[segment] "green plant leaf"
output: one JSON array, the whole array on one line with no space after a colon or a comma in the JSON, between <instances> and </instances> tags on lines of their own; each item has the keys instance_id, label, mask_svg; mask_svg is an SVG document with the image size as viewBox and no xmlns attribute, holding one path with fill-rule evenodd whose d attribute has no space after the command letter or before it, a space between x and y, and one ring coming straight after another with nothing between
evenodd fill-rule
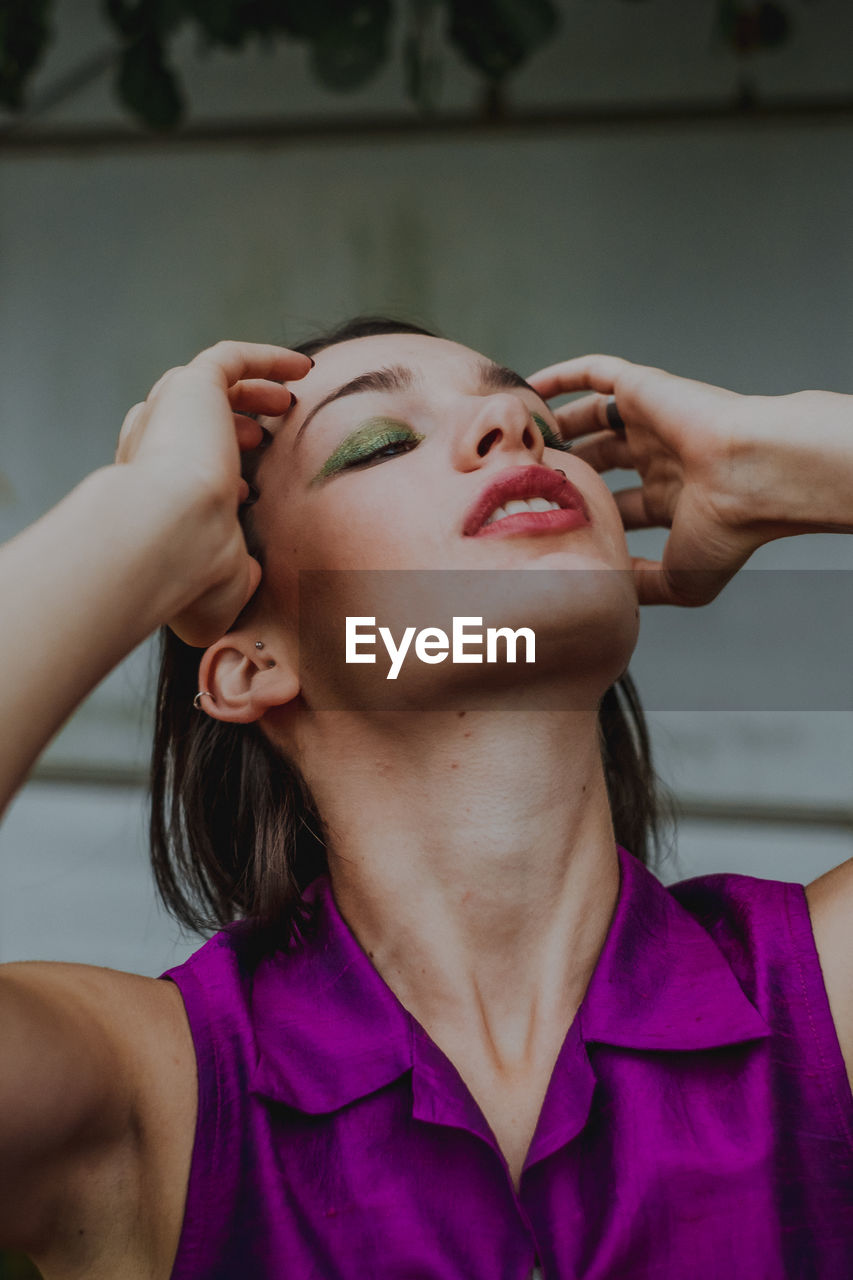
<instances>
[{"instance_id":1,"label":"green plant leaf","mask_svg":"<svg viewBox=\"0 0 853 1280\"><path fill-rule=\"evenodd\" d=\"M337 91L348 91L358 88L375 75L387 60L389 51L389 35L392 16L392 0L357 0L356 4L345 5L328 3L329 19L333 16L331 11L336 9L335 18L309 39L311 44L311 66L314 73L324 86Z\"/></svg>"},{"instance_id":2,"label":"green plant leaf","mask_svg":"<svg viewBox=\"0 0 853 1280\"><path fill-rule=\"evenodd\" d=\"M39 64L49 43L52 32L49 20L54 0L0 0L0 104L11 110L23 109L25 89L28 79Z\"/></svg>"},{"instance_id":3,"label":"green plant leaf","mask_svg":"<svg viewBox=\"0 0 853 1280\"><path fill-rule=\"evenodd\" d=\"M420 42L415 35L409 34L405 40L402 51L405 85L407 94L414 104L424 113L435 110L440 82L440 67L436 60L424 51Z\"/></svg>"},{"instance_id":4,"label":"green plant leaf","mask_svg":"<svg viewBox=\"0 0 853 1280\"><path fill-rule=\"evenodd\" d=\"M407 96L425 115L434 111L438 104L443 74L443 66L441 54L444 36L441 26L445 8L443 0L408 0L408 28L402 46L404 80Z\"/></svg>"},{"instance_id":5,"label":"green plant leaf","mask_svg":"<svg viewBox=\"0 0 853 1280\"><path fill-rule=\"evenodd\" d=\"M466 60L491 80L498 81L519 67L533 51L552 36L559 23L559 14L551 0L450 0L450 39Z\"/></svg>"},{"instance_id":6,"label":"green plant leaf","mask_svg":"<svg viewBox=\"0 0 853 1280\"><path fill-rule=\"evenodd\" d=\"M191 0L103 0L103 8L111 24L125 41L136 41L148 36L163 39L174 31L192 11Z\"/></svg>"},{"instance_id":7,"label":"green plant leaf","mask_svg":"<svg viewBox=\"0 0 853 1280\"><path fill-rule=\"evenodd\" d=\"M784 5L768 0L761 3L747 3L743 0L719 0L717 14L717 28L725 41L739 54L750 54L760 49L777 47L787 42L792 34L792 25L789 12Z\"/></svg>"},{"instance_id":8,"label":"green plant leaf","mask_svg":"<svg viewBox=\"0 0 853 1280\"><path fill-rule=\"evenodd\" d=\"M372 25L380 11L385 11L390 18L391 2L387 0L308 0L296 1L290 8L294 34L315 43L335 42L342 33L361 27Z\"/></svg>"},{"instance_id":9,"label":"green plant leaf","mask_svg":"<svg viewBox=\"0 0 853 1280\"><path fill-rule=\"evenodd\" d=\"M154 37L147 36L128 45L123 51L118 70L117 87L120 100L146 125L155 130L170 130L178 125L184 113L184 102L177 78L165 62L161 42Z\"/></svg>"},{"instance_id":10,"label":"green plant leaf","mask_svg":"<svg viewBox=\"0 0 853 1280\"><path fill-rule=\"evenodd\" d=\"M246 11L248 6L240 0L188 0L187 7L199 28L210 43L232 48L242 48L250 36L254 34L253 25Z\"/></svg>"},{"instance_id":11,"label":"green plant leaf","mask_svg":"<svg viewBox=\"0 0 853 1280\"><path fill-rule=\"evenodd\" d=\"M336 45L327 42L312 44L310 64L315 77L326 87L336 91L349 91L359 88L379 71L387 56L387 43L379 36L372 34L368 37L360 36L358 40L349 41Z\"/></svg>"},{"instance_id":12,"label":"green plant leaf","mask_svg":"<svg viewBox=\"0 0 853 1280\"><path fill-rule=\"evenodd\" d=\"M769 48L778 46L787 42L791 34L791 23L789 14L782 5L774 3L763 3L758 6L758 20L761 43L763 47Z\"/></svg>"}]
</instances>

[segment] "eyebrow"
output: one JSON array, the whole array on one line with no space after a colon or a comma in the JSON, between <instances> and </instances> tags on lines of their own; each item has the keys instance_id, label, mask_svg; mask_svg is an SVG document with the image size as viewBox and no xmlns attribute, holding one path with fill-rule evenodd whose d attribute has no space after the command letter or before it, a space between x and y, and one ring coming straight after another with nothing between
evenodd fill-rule
<instances>
[{"instance_id":1,"label":"eyebrow","mask_svg":"<svg viewBox=\"0 0 853 1280\"><path fill-rule=\"evenodd\" d=\"M389 392L408 390L414 383L414 373L404 366L394 366L363 374L342 385L327 395L309 412L297 432L294 440L296 444L316 414L325 407L343 397L364 392Z\"/></svg>"},{"instance_id":2,"label":"eyebrow","mask_svg":"<svg viewBox=\"0 0 853 1280\"><path fill-rule=\"evenodd\" d=\"M486 359L480 362L480 371L481 385L487 390L524 389L530 392L547 406L541 395L527 381L514 371L507 367Z\"/></svg>"},{"instance_id":3,"label":"eyebrow","mask_svg":"<svg viewBox=\"0 0 853 1280\"><path fill-rule=\"evenodd\" d=\"M367 392L391 392L409 390L415 382L415 375L411 369L399 365L373 371L360 375L335 389L315 405L305 418L293 440L296 445L315 415L328 405L346 396ZM478 368L481 387L486 390L525 389L537 397L547 409L547 404L536 390L516 372L503 365L484 359L479 362Z\"/></svg>"}]
</instances>

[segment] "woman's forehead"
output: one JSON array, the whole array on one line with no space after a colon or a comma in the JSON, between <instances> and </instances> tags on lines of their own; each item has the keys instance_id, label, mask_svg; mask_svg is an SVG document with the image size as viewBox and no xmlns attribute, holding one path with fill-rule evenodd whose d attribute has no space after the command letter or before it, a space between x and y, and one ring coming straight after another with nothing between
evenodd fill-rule
<instances>
[{"instance_id":1,"label":"woman's forehead","mask_svg":"<svg viewBox=\"0 0 853 1280\"><path fill-rule=\"evenodd\" d=\"M449 378L474 375L485 357L471 349L450 340L411 334L383 334L349 340L321 350L314 356L315 366L306 377L289 385L306 409L343 383L391 366L409 368L415 376L440 373Z\"/></svg>"},{"instance_id":2,"label":"woman's forehead","mask_svg":"<svg viewBox=\"0 0 853 1280\"><path fill-rule=\"evenodd\" d=\"M461 344L441 338L409 334L388 334L348 340L317 352L314 366L304 378L287 384L296 397L292 406L280 419L260 419L275 435L283 435L296 448L316 415L331 404L358 393L373 392L407 394L412 391L428 398L431 389L437 397L456 392L470 395L490 391L524 390L537 399L542 398L518 373Z\"/></svg>"}]
</instances>

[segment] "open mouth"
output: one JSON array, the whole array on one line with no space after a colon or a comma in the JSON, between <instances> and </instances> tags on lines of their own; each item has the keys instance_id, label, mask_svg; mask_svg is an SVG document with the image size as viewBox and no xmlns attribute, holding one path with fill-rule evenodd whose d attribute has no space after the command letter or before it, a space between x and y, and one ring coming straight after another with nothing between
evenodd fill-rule
<instances>
[{"instance_id":1,"label":"open mouth","mask_svg":"<svg viewBox=\"0 0 853 1280\"><path fill-rule=\"evenodd\" d=\"M496 533L533 532L552 533L588 525L590 520L582 495L566 478L562 472L538 465L508 469L487 487L465 516L463 530L465 536L488 536Z\"/></svg>"}]
</instances>

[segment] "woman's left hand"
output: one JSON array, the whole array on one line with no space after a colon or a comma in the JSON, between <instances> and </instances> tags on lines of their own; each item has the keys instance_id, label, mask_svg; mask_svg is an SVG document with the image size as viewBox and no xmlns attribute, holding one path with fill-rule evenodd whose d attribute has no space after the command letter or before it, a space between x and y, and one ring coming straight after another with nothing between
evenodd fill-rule
<instances>
[{"instance_id":1,"label":"woman's left hand","mask_svg":"<svg viewBox=\"0 0 853 1280\"><path fill-rule=\"evenodd\" d=\"M554 410L565 439L582 439L572 453L601 472L614 468L635 469L643 484L613 493L626 530L658 526L671 529L659 562L633 557L640 602L695 606L711 602L758 547L776 538L810 532L853 532L853 396L811 391L776 397L747 396L603 354L578 357L538 371L528 381L546 399L584 389L597 393Z\"/></svg>"}]
</instances>

